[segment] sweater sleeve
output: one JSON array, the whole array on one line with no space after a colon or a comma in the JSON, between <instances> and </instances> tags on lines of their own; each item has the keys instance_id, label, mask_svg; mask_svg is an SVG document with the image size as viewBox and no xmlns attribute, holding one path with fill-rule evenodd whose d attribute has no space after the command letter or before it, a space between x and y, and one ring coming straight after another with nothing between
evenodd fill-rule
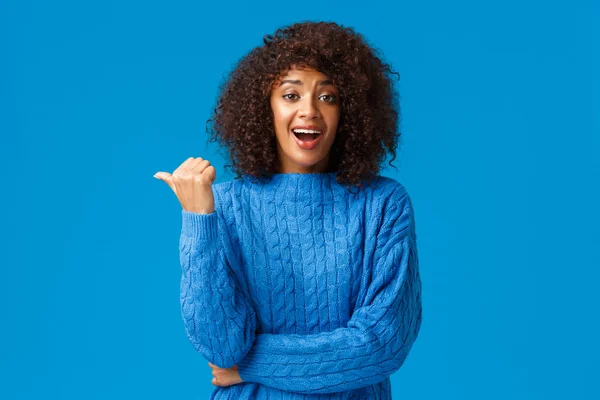
<instances>
[{"instance_id":1,"label":"sweater sleeve","mask_svg":"<svg viewBox=\"0 0 600 400\"><path fill-rule=\"evenodd\" d=\"M406 206L396 210L377 236L382 249L371 267L371 282L363 299L357 306L346 326L327 332L306 335L292 334L258 334L255 343L246 357L238 363L238 371L243 381L255 382L286 391L301 393L328 393L346 391L377 383L390 375L402 366L420 330L422 312L421 301L421 288L413 213L409 198Z\"/></svg>"},{"instance_id":2,"label":"sweater sleeve","mask_svg":"<svg viewBox=\"0 0 600 400\"><path fill-rule=\"evenodd\" d=\"M229 368L245 357L255 339L256 314L248 299L247 293L241 290L241 285L237 284L234 270L240 269L240 253L236 249L226 227L226 223L215 192L215 211L209 215L191 212L182 209L182 229L180 239L180 259L182 270L180 301L183 319L187 335L193 345L208 361L222 368Z\"/></svg>"}]
</instances>

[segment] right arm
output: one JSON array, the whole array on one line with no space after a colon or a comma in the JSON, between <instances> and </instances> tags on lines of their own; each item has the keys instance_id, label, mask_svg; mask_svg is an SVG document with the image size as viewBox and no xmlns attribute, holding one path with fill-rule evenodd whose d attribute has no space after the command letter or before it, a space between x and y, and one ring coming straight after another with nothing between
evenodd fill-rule
<instances>
[{"instance_id":1,"label":"right arm","mask_svg":"<svg viewBox=\"0 0 600 400\"><path fill-rule=\"evenodd\" d=\"M182 210L182 229L180 239L180 258L182 270L180 303L187 336L196 349L210 362L222 368L230 368L244 358L249 351L255 339L256 321L256 314L247 297L236 284L233 270L240 267L240 252L232 245L232 241L227 231L225 221L220 214L221 210L217 203L217 210L209 214L203 214Z\"/></svg>"},{"instance_id":2,"label":"right arm","mask_svg":"<svg viewBox=\"0 0 600 400\"><path fill-rule=\"evenodd\" d=\"M231 196L225 196L216 203L214 199L213 184L216 178L216 171L209 161L202 158L189 157L172 174L165 172L157 172L154 177L166 182L176 195L182 206L182 229L180 239L180 259L182 270L180 303L184 322L188 338L197 350L214 365L223 368L231 367L244 358L254 342L257 322L256 315L248 299L235 280L235 273L241 270L241 256L229 233L228 225L222 211L231 209Z\"/></svg>"}]
</instances>

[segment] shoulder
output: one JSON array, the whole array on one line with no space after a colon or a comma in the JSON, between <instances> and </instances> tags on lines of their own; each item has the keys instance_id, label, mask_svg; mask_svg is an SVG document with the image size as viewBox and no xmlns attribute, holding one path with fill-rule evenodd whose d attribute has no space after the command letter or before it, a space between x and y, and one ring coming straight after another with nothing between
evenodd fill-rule
<instances>
[{"instance_id":1,"label":"shoulder","mask_svg":"<svg viewBox=\"0 0 600 400\"><path fill-rule=\"evenodd\" d=\"M225 182L213 183L212 187L215 205L215 210L220 214L227 214L231 210L235 197L233 191L234 187L234 181L223 181Z\"/></svg>"},{"instance_id":2,"label":"shoulder","mask_svg":"<svg viewBox=\"0 0 600 400\"><path fill-rule=\"evenodd\" d=\"M235 226L236 226L236 209L239 207L240 203L236 198L234 191L235 187L234 186L233 181L223 181L225 182L213 183L212 185L214 200L215 213L217 216L220 226L234 238L237 237Z\"/></svg>"},{"instance_id":3,"label":"shoulder","mask_svg":"<svg viewBox=\"0 0 600 400\"><path fill-rule=\"evenodd\" d=\"M394 178L383 176L379 176L377 185L374 190L373 195L374 201L379 202L381 206L382 212L398 209L412 208L412 202L407 189L403 184Z\"/></svg>"},{"instance_id":4,"label":"shoulder","mask_svg":"<svg viewBox=\"0 0 600 400\"><path fill-rule=\"evenodd\" d=\"M395 179L390 177L380 176L378 185L373 194L374 201L378 203L378 208L382 214L383 228L389 228L399 233L414 232L415 228L415 223L413 202L407 189L402 183Z\"/></svg>"},{"instance_id":5,"label":"shoulder","mask_svg":"<svg viewBox=\"0 0 600 400\"><path fill-rule=\"evenodd\" d=\"M217 196L223 201L230 201L240 194L239 193L243 185L243 181L240 179L234 179L232 180L224 181L216 183L213 183L212 188L215 195L215 201Z\"/></svg>"},{"instance_id":6,"label":"shoulder","mask_svg":"<svg viewBox=\"0 0 600 400\"><path fill-rule=\"evenodd\" d=\"M218 193L221 195L226 194L231 191L232 187L233 187L234 181L224 181L217 183L213 183L212 187L214 193Z\"/></svg>"}]
</instances>

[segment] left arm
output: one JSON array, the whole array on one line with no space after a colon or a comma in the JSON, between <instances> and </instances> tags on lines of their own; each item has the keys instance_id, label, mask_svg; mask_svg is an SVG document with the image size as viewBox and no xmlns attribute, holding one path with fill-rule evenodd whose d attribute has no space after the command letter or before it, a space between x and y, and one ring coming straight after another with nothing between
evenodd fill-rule
<instances>
[{"instance_id":1,"label":"left arm","mask_svg":"<svg viewBox=\"0 0 600 400\"><path fill-rule=\"evenodd\" d=\"M339 328L332 331L306 335L292 334L258 334L250 351L238 364L238 371L242 381L255 382L283 390L301 393L327 393L345 391L377 383L399 369L404 362L419 332L422 314L421 299L421 285L412 208L408 205L397 211L393 221L377 240L385 245L383 251L372 267L372 280L363 304L355 310L346 327Z\"/></svg>"}]
</instances>

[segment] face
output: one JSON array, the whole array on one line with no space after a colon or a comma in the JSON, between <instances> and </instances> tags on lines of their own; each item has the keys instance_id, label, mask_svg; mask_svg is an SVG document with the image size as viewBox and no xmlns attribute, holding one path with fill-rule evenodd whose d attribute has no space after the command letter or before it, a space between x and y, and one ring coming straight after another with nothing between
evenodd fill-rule
<instances>
[{"instance_id":1,"label":"face","mask_svg":"<svg viewBox=\"0 0 600 400\"><path fill-rule=\"evenodd\" d=\"M335 138L340 116L340 108L338 92L336 88L326 76L313 69L300 69L292 68L275 86L270 97L270 103L274 119L274 126L277 142L277 150L279 165L276 172L283 173L319 173L327 171L329 162L329 153ZM316 136L309 133L318 132ZM305 129L299 132L295 129Z\"/></svg>"}]
</instances>

